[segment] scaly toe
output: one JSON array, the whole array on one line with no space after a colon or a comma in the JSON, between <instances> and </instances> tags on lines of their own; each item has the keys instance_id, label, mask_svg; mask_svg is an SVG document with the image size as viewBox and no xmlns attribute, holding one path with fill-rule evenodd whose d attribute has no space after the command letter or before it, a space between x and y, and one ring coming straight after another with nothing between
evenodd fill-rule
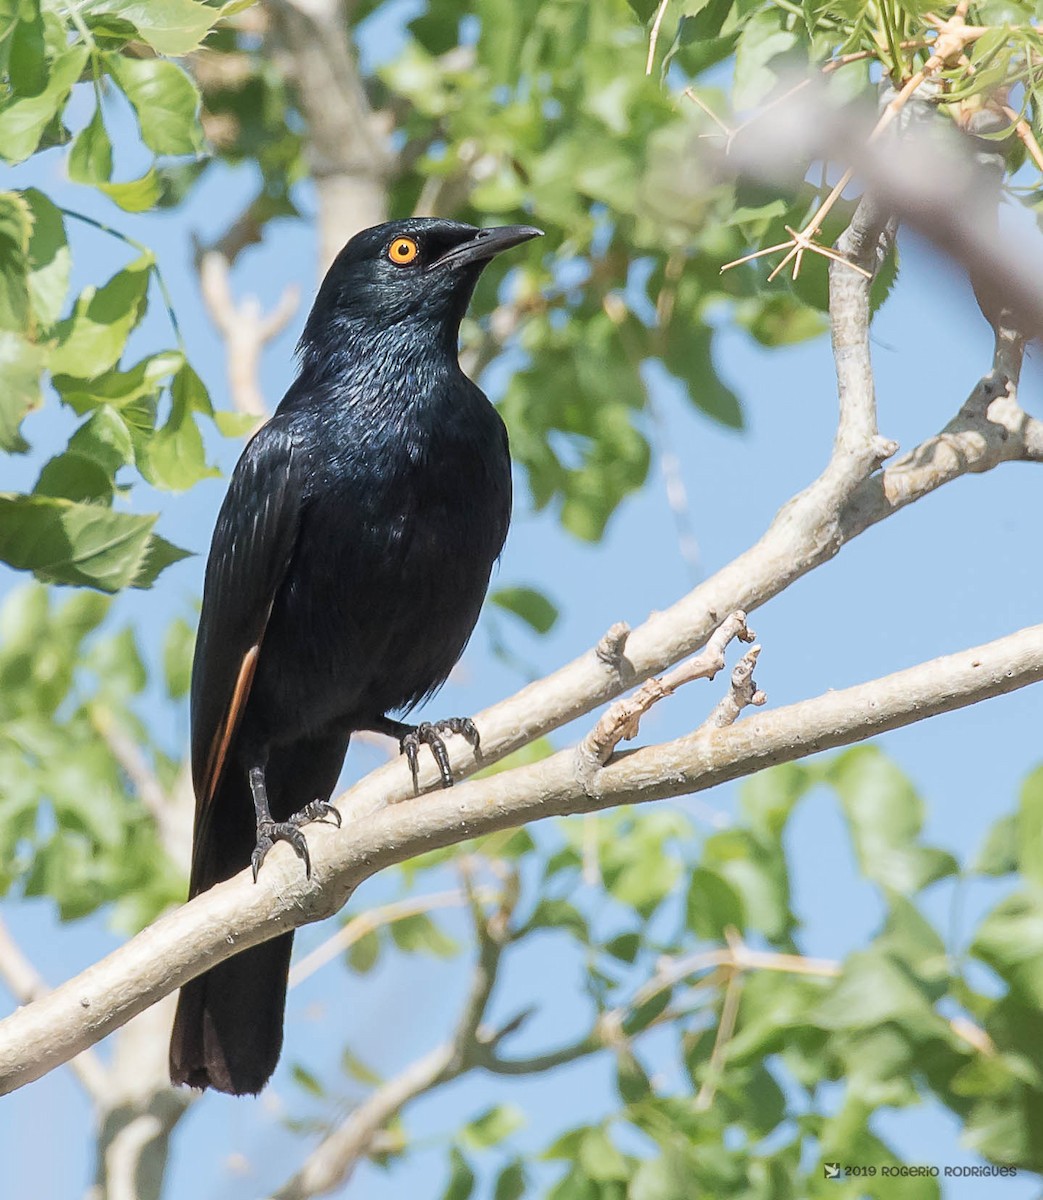
<instances>
[{"instance_id":1,"label":"scaly toe","mask_svg":"<svg viewBox=\"0 0 1043 1200\"><path fill-rule=\"evenodd\" d=\"M251 860L254 882L256 883L261 865L276 841L286 841L291 845L298 857L302 859L305 865L306 877L310 879L311 873L310 857L306 840L298 825L291 820L286 822L267 822L257 828L257 842Z\"/></svg>"},{"instance_id":2,"label":"scaly toe","mask_svg":"<svg viewBox=\"0 0 1043 1200\"><path fill-rule=\"evenodd\" d=\"M340 829L342 822L341 814L328 800L316 799L307 805L289 819L289 823L298 827L314 822L331 823Z\"/></svg>"}]
</instances>

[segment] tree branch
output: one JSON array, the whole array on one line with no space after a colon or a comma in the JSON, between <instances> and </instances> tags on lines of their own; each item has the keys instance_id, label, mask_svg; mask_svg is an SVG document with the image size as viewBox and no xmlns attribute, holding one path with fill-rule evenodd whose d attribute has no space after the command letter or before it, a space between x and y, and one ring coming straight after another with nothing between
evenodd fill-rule
<instances>
[{"instance_id":1,"label":"tree branch","mask_svg":"<svg viewBox=\"0 0 1043 1200\"><path fill-rule=\"evenodd\" d=\"M368 1098L322 1140L294 1175L272 1196L271 1200L307 1200L346 1183L360 1160L370 1152L378 1135L407 1103L422 1094L473 1069L479 1060L480 1029L497 976L511 916L518 899L518 883L513 873L506 879L497 910L487 917L483 908L483 891L474 886L469 863L460 863L464 896L472 911L478 953L470 988L453 1037L374 1090Z\"/></svg>"},{"instance_id":2,"label":"tree branch","mask_svg":"<svg viewBox=\"0 0 1043 1200\"><path fill-rule=\"evenodd\" d=\"M48 994L49 987L14 939L5 923L0 918L0 978L19 1005L28 1005ZM69 1066L90 1098L96 1101L104 1096L107 1084L107 1071L98 1056L90 1049L85 1049L69 1061Z\"/></svg>"},{"instance_id":3,"label":"tree branch","mask_svg":"<svg viewBox=\"0 0 1043 1200\"><path fill-rule=\"evenodd\" d=\"M264 314L256 297L250 295L238 303L233 297L230 280L231 260L219 248L202 249L196 256L201 292L206 307L225 343L226 361L230 398L236 411L256 418L259 425L264 422L269 410L258 381L261 354L265 346L282 332L296 313L300 298L299 289L294 285L287 286L275 307L268 314Z\"/></svg>"},{"instance_id":4,"label":"tree branch","mask_svg":"<svg viewBox=\"0 0 1043 1200\"><path fill-rule=\"evenodd\" d=\"M573 751L414 800L407 766L397 762L378 769L345 794L343 807L348 819L342 832L319 824L308 830L314 871L309 881L289 848L275 847L256 886L247 870L169 914L76 978L0 1023L0 1091L8 1092L53 1069L198 973L242 949L339 909L362 879L419 853L536 819L694 793L773 765L847 744L1043 680L1043 626L1035 626L980 647L935 660L862 685L747 718L723 729L706 728L675 741L619 755L600 770L592 787L578 778Z\"/></svg>"},{"instance_id":5,"label":"tree branch","mask_svg":"<svg viewBox=\"0 0 1043 1200\"><path fill-rule=\"evenodd\" d=\"M307 140L308 159L319 202L319 268L321 276L349 237L357 231L387 220L387 181L394 164L381 118L372 111L359 71L351 34L348 7L343 0L267 0L276 38L288 60L286 64L308 127Z\"/></svg>"}]
</instances>

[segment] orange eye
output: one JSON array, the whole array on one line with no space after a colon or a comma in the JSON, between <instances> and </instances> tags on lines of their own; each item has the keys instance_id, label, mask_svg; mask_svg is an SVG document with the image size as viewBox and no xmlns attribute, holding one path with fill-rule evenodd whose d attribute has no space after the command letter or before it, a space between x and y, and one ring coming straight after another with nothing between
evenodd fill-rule
<instances>
[{"instance_id":1,"label":"orange eye","mask_svg":"<svg viewBox=\"0 0 1043 1200\"><path fill-rule=\"evenodd\" d=\"M388 249L388 258L397 265L407 265L411 263L417 258L419 251L416 241L408 237L398 237L393 240Z\"/></svg>"}]
</instances>

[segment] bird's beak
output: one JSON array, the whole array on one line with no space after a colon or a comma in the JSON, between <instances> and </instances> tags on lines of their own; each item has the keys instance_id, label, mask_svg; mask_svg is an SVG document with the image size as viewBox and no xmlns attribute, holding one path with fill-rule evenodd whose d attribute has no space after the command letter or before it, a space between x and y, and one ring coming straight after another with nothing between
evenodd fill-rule
<instances>
[{"instance_id":1,"label":"bird's beak","mask_svg":"<svg viewBox=\"0 0 1043 1200\"><path fill-rule=\"evenodd\" d=\"M534 227L517 225L483 229L479 230L473 237L452 248L437 258L431 265L437 267L454 267L470 264L486 262L501 252L524 242L543 235L543 231Z\"/></svg>"}]
</instances>

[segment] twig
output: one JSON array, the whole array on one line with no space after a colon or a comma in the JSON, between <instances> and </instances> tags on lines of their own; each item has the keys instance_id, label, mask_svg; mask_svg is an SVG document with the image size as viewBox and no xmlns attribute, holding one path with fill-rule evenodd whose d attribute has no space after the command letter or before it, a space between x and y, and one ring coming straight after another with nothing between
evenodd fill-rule
<instances>
[{"instance_id":1,"label":"twig","mask_svg":"<svg viewBox=\"0 0 1043 1200\"><path fill-rule=\"evenodd\" d=\"M339 930L294 964L289 974L289 988L295 987L371 932L404 919L439 909L464 906L469 901L462 891L454 890L395 901L366 911L348 920ZM484 900L491 898L493 889L480 889L479 895Z\"/></svg>"},{"instance_id":2,"label":"twig","mask_svg":"<svg viewBox=\"0 0 1043 1200\"><path fill-rule=\"evenodd\" d=\"M138 798L154 820L163 849L182 870L188 871L191 852L191 822L192 804L185 805L179 802L177 788L168 795L137 743L121 728L113 713L102 705L93 704L90 711L91 722L109 748L113 756L127 776Z\"/></svg>"},{"instance_id":3,"label":"twig","mask_svg":"<svg viewBox=\"0 0 1043 1200\"><path fill-rule=\"evenodd\" d=\"M669 4L669 0L660 0L654 18L649 39L649 45L646 63L645 75L650 76L654 66L655 54L662 22Z\"/></svg>"},{"instance_id":4,"label":"twig","mask_svg":"<svg viewBox=\"0 0 1043 1200\"><path fill-rule=\"evenodd\" d=\"M1010 120L1014 127L1016 136L1020 139L1039 170L1043 173L1043 151L1035 137L1029 124L1024 117L1008 105L1002 105L1001 110Z\"/></svg>"},{"instance_id":5,"label":"twig","mask_svg":"<svg viewBox=\"0 0 1043 1200\"><path fill-rule=\"evenodd\" d=\"M326 1135L295 1174L272 1195L272 1200L306 1200L345 1184L360 1160L373 1150L374 1143L389 1122L410 1100L471 1070L484 1057L480 1028L496 981L510 921L519 894L516 874L509 872L502 888L495 893L499 903L495 911L487 916L483 908L489 891L475 886L470 862L462 860L458 865L461 874L462 892L450 894L471 907L478 952L471 985L452 1038L377 1088L347 1118Z\"/></svg>"},{"instance_id":6,"label":"twig","mask_svg":"<svg viewBox=\"0 0 1043 1200\"><path fill-rule=\"evenodd\" d=\"M226 358L230 395L235 411L257 418L258 425L266 418L268 410L258 382L260 358L265 345L279 335L293 317L299 305L300 291L295 285L287 286L274 309L269 314L263 314L259 301L251 296L236 304L231 290L229 260L216 250L206 250L199 257L198 264L201 292L208 311L226 343Z\"/></svg>"},{"instance_id":7,"label":"twig","mask_svg":"<svg viewBox=\"0 0 1043 1200\"><path fill-rule=\"evenodd\" d=\"M711 638L702 652L661 678L648 679L632 696L617 701L601 718L577 748L577 765L583 774L606 763L621 740L631 740L638 734L641 719L655 703L673 694L679 687L698 679L712 679L725 665L725 650L734 639L751 642L755 635L747 628L745 612L737 611L724 620Z\"/></svg>"},{"instance_id":8,"label":"twig","mask_svg":"<svg viewBox=\"0 0 1043 1200\"><path fill-rule=\"evenodd\" d=\"M727 1045L733 1036L742 992L743 972L733 968L728 974L722 1009L705 1077L694 1102L694 1112L704 1112L712 1105L723 1071L724 1056ZM730 944L739 939L734 930L725 930Z\"/></svg>"},{"instance_id":9,"label":"twig","mask_svg":"<svg viewBox=\"0 0 1043 1200\"><path fill-rule=\"evenodd\" d=\"M766 694L758 689L752 675L762 648L758 644L745 653L740 661L733 669L729 691L719 702L707 720L706 725L711 727L722 728L735 722L744 708L748 706L763 706L767 699Z\"/></svg>"}]
</instances>

